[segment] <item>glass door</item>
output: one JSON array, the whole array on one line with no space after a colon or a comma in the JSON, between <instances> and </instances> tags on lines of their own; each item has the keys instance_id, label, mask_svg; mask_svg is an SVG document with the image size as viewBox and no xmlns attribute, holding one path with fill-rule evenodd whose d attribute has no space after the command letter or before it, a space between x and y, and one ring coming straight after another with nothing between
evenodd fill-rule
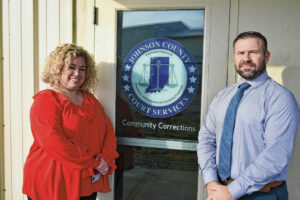
<instances>
[{"instance_id":1,"label":"glass door","mask_svg":"<svg viewBox=\"0 0 300 200\"><path fill-rule=\"evenodd\" d=\"M154 0L150 1L146 0L133 1L129 0L77 0L76 7L76 42L92 51L100 68L99 72L100 80L95 92L114 125L118 141L118 149L120 156L117 162L118 168L114 175L109 177L113 192L105 194L98 194L99 199L143 199L205 199L205 187L201 178L198 174L198 169L196 149L198 131L212 99L219 90L225 87L228 81L232 81L228 74L229 47L228 42L230 30L228 25L230 17L230 0L219 1L211 0L176 0L168 1Z\"/></svg>"},{"instance_id":2,"label":"glass door","mask_svg":"<svg viewBox=\"0 0 300 200\"><path fill-rule=\"evenodd\" d=\"M185 199L197 199L198 167L196 149L197 139L200 123L202 76L203 44L204 30L204 19L205 13L204 9L179 9L177 10L135 10L127 11L121 10L117 11L117 57L116 98L116 132L118 139L118 149L120 156L117 162L118 168L115 175L115 199L152 199L178 200Z\"/></svg>"}]
</instances>

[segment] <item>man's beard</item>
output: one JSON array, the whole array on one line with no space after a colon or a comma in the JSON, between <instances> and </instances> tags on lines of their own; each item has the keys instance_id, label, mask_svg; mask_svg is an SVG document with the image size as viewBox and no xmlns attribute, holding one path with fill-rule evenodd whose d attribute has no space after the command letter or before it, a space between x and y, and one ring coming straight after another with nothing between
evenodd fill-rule
<instances>
[{"instance_id":1,"label":"man's beard","mask_svg":"<svg viewBox=\"0 0 300 200\"><path fill-rule=\"evenodd\" d=\"M238 69L236 66L236 70L239 75L243 78L247 80L252 80L254 79L263 73L264 73L266 69L266 64L264 59L257 68L255 64L251 62L252 63L243 63L239 64L239 65ZM243 64L253 65L251 66L256 68L254 70L248 69L247 69L243 71L239 69L241 68Z\"/></svg>"}]
</instances>

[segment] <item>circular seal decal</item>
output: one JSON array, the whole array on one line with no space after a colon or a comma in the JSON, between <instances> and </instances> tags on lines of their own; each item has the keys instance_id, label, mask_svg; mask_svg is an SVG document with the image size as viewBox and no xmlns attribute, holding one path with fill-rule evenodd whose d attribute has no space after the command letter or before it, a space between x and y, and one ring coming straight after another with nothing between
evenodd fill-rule
<instances>
[{"instance_id":1,"label":"circular seal decal","mask_svg":"<svg viewBox=\"0 0 300 200\"><path fill-rule=\"evenodd\" d=\"M123 90L128 101L134 107L141 113L148 116L156 118L163 118L175 115L187 107L192 100L196 93L198 88L198 82L199 72L195 62L190 52L179 43L173 40L165 38L156 38L147 40L139 44L131 50L125 59L121 73L121 82Z\"/></svg>"}]
</instances>

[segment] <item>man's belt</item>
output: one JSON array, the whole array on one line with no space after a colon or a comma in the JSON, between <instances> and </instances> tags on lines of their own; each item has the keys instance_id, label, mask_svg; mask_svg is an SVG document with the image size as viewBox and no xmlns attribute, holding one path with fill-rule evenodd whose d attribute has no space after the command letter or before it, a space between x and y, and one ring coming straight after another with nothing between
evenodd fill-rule
<instances>
[{"instance_id":1,"label":"man's belt","mask_svg":"<svg viewBox=\"0 0 300 200\"><path fill-rule=\"evenodd\" d=\"M271 189L279 186L284 182L282 181L275 181L270 183L269 183L264 186L263 188L258 191L259 192L270 192ZM224 184L227 185L228 185L234 180L230 178L228 178L224 180Z\"/></svg>"},{"instance_id":2,"label":"man's belt","mask_svg":"<svg viewBox=\"0 0 300 200\"><path fill-rule=\"evenodd\" d=\"M259 192L270 192L271 188L274 188L279 186L284 182L282 181L276 181L269 183L265 185L262 189L259 190Z\"/></svg>"}]
</instances>

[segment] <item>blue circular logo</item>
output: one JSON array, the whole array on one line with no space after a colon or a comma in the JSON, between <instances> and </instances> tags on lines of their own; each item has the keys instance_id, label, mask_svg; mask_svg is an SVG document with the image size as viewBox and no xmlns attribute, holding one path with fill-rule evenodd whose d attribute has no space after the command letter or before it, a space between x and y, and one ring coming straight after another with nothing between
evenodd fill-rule
<instances>
[{"instance_id":1,"label":"blue circular logo","mask_svg":"<svg viewBox=\"0 0 300 200\"><path fill-rule=\"evenodd\" d=\"M179 43L173 40L165 38L153 38L145 41L139 44L131 50L125 59L121 73L121 82L123 90L128 101L134 107L141 113L148 116L156 118L163 118L175 115L187 107L192 100L196 93L198 88L198 84L199 70L190 52Z\"/></svg>"}]
</instances>

